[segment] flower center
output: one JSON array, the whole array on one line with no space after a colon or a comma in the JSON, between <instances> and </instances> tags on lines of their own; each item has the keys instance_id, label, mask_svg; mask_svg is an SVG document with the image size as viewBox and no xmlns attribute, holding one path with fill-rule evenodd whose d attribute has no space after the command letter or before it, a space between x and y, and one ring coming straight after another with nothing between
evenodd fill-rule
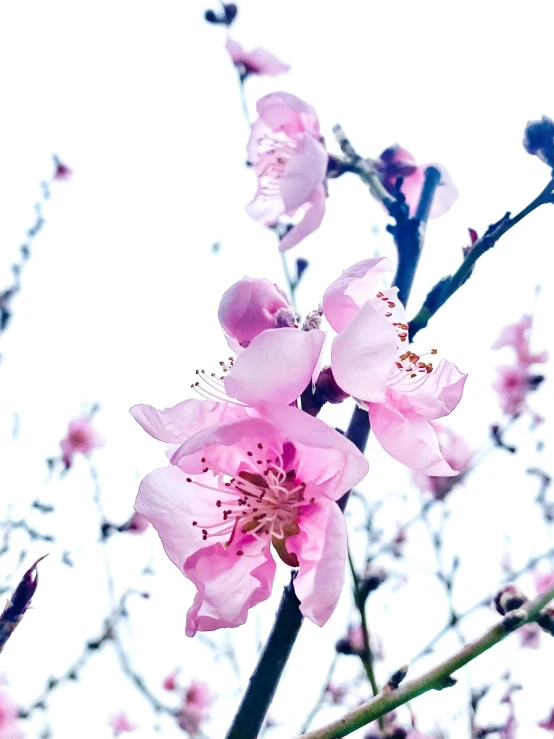
<instances>
[{"instance_id":1,"label":"flower center","mask_svg":"<svg viewBox=\"0 0 554 739\"><path fill-rule=\"evenodd\" d=\"M286 550L287 537L300 533L297 522L299 507L315 503L314 498L305 500L306 483L298 481L294 470L284 470L282 456L271 449L265 449L261 442L255 446L256 453L247 450L244 462L249 469L243 469L236 476L218 475L217 483L212 486L188 477L186 481L220 494L213 507L213 519L205 521L193 521L192 525L200 530L204 541L212 537L228 536L224 546L229 547L239 534L249 534L259 538L265 536L269 537L280 558L289 566L298 567L297 555ZM208 472L211 464L203 457L201 462L206 465L203 471ZM242 556L245 552L238 550L237 555Z\"/></svg>"},{"instance_id":2,"label":"flower center","mask_svg":"<svg viewBox=\"0 0 554 739\"><path fill-rule=\"evenodd\" d=\"M260 189L259 195L264 200L274 199L280 197L280 186L279 181L284 173L287 163L297 153L297 144L293 140L287 137L284 141L266 134L257 139L258 154L262 157L269 158L264 168L258 171L257 174L259 179Z\"/></svg>"}]
</instances>

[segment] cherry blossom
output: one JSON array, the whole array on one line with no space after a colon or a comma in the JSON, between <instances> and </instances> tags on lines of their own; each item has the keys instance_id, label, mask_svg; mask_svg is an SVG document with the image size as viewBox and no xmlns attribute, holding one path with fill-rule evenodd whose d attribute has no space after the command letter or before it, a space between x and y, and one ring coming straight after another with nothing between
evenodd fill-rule
<instances>
[{"instance_id":1,"label":"cherry blossom","mask_svg":"<svg viewBox=\"0 0 554 739\"><path fill-rule=\"evenodd\" d=\"M554 586L554 572L546 573L540 573L536 572L535 575L535 586L538 594L542 594L546 592Z\"/></svg>"},{"instance_id":2,"label":"cherry blossom","mask_svg":"<svg viewBox=\"0 0 554 739\"><path fill-rule=\"evenodd\" d=\"M228 37L226 43L226 49L239 73L242 80L251 75L258 75L275 76L290 70L290 66L282 62L270 52L262 48L257 47L250 51L248 51L238 42Z\"/></svg>"},{"instance_id":3,"label":"cherry blossom","mask_svg":"<svg viewBox=\"0 0 554 739\"><path fill-rule=\"evenodd\" d=\"M114 737L117 737L124 733L128 733L133 732L137 727L131 723L127 717L125 713L118 713L111 717L109 721L110 728L112 729Z\"/></svg>"},{"instance_id":4,"label":"cherry blossom","mask_svg":"<svg viewBox=\"0 0 554 739\"><path fill-rule=\"evenodd\" d=\"M334 340L331 353L333 374L340 387L354 397L368 412L372 430L382 447L392 456L413 469L428 475L447 477L458 473L445 458L440 448L436 430L431 422L447 415L456 407L461 397L466 376L451 363L443 359L436 367L431 362L423 361L421 355L407 348L408 330L403 306L398 300L395 286L376 292L377 281L383 273L392 269L390 260L379 257L363 261L352 266L328 288L324 295L323 306L326 318L338 334Z\"/></svg>"},{"instance_id":5,"label":"cherry blossom","mask_svg":"<svg viewBox=\"0 0 554 739\"><path fill-rule=\"evenodd\" d=\"M465 439L443 424L430 422L436 432L440 450L443 457L451 467L461 473L460 477L467 471L470 465L474 452ZM452 477L429 476L420 474L416 474L413 479L421 490L430 492L438 500L443 500L452 489L453 485L460 481L458 477L455 482Z\"/></svg>"},{"instance_id":6,"label":"cherry blossom","mask_svg":"<svg viewBox=\"0 0 554 739\"><path fill-rule=\"evenodd\" d=\"M282 326L294 327L295 319L290 302L285 293L269 280L262 278L243 278L231 286L223 295L219 305L218 317L230 347L237 353L248 346L252 339L266 329Z\"/></svg>"},{"instance_id":7,"label":"cherry blossom","mask_svg":"<svg viewBox=\"0 0 554 739\"><path fill-rule=\"evenodd\" d=\"M54 172L53 179L59 181L68 181L73 177L73 172L69 167L59 160L55 155L54 160L55 171Z\"/></svg>"},{"instance_id":8,"label":"cherry blossom","mask_svg":"<svg viewBox=\"0 0 554 739\"><path fill-rule=\"evenodd\" d=\"M93 450L102 447L104 443L103 437L97 432L89 418L80 418L70 422L66 437L60 441L63 461L67 468L71 466L74 455L79 453L87 456Z\"/></svg>"},{"instance_id":9,"label":"cherry blossom","mask_svg":"<svg viewBox=\"0 0 554 739\"><path fill-rule=\"evenodd\" d=\"M524 315L520 321L509 325L503 328L498 338L491 349L499 349L505 347L511 347L514 351L519 364L525 367L535 363L543 363L547 361L548 355L546 351L535 353L531 352L530 346L532 326L532 315Z\"/></svg>"},{"instance_id":10,"label":"cherry blossom","mask_svg":"<svg viewBox=\"0 0 554 739\"><path fill-rule=\"evenodd\" d=\"M139 513L135 512L128 522L121 526L119 530L122 531L128 532L132 534L138 534L142 533L148 529L150 524L146 518Z\"/></svg>"},{"instance_id":11,"label":"cherry blossom","mask_svg":"<svg viewBox=\"0 0 554 739\"><path fill-rule=\"evenodd\" d=\"M299 568L294 584L303 615L323 626L335 608L343 584L346 553L345 521L335 501L359 482L367 474L367 461L349 440L319 420L292 407L266 403L262 412L226 403L190 399L162 412L143 404L130 409L135 418L151 436L172 445L170 466L153 471L141 483L135 509L147 518L157 530L169 558L195 585L198 593L187 615L186 632L191 637L197 632L237 626L245 622L249 608L266 599L271 591L276 565L271 548L286 565ZM276 333L287 331L302 333L294 329L273 329ZM238 358L237 363L250 351L250 347Z\"/></svg>"},{"instance_id":12,"label":"cherry blossom","mask_svg":"<svg viewBox=\"0 0 554 739\"><path fill-rule=\"evenodd\" d=\"M178 715L178 725L184 730L193 735L198 733L203 722L207 719L209 707L213 699L211 692L208 685L199 681L193 681L185 693L183 703Z\"/></svg>"},{"instance_id":13,"label":"cherry blossom","mask_svg":"<svg viewBox=\"0 0 554 739\"><path fill-rule=\"evenodd\" d=\"M0 689L0 739L21 739L23 736L18 724L18 710L16 705L5 691Z\"/></svg>"},{"instance_id":14,"label":"cherry blossom","mask_svg":"<svg viewBox=\"0 0 554 739\"><path fill-rule=\"evenodd\" d=\"M283 252L291 248L319 227L325 212L326 189L325 184L328 157L322 141L317 114L311 106L296 96L283 92L274 92L260 99L257 104L258 118L253 124L247 148L248 157L258 179L258 189L252 202L246 206L247 213L260 224L266 226L275 226L282 216L294 217L298 212L302 219L294 225L281 240L279 249Z\"/></svg>"},{"instance_id":15,"label":"cherry blossom","mask_svg":"<svg viewBox=\"0 0 554 739\"><path fill-rule=\"evenodd\" d=\"M174 670L174 671L164 678L163 683L163 689L170 691L174 691L177 686L177 680L179 672L178 668Z\"/></svg>"},{"instance_id":16,"label":"cherry blossom","mask_svg":"<svg viewBox=\"0 0 554 739\"><path fill-rule=\"evenodd\" d=\"M550 713L548 717L542 721L539 722L538 725L541 728L552 731L554 730L554 707Z\"/></svg>"},{"instance_id":17,"label":"cherry blossom","mask_svg":"<svg viewBox=\"0 0 554 739\"><path fill-rule=\"evenodd\" d=\"M393 146L383 151L376 163L377 168L381 175L384 187L391 193L395 192L397 178L403 177L401 189L410 208L410 214L414 216L419 202L425 178L426 167L433 166L440 172L441 178L435 193L429 216L431 218L437 218L445 214L458 198L458 193L447 171L442 165L434 163L418 165L410 152L399 146Z\"/></svg>"}]
</instances>

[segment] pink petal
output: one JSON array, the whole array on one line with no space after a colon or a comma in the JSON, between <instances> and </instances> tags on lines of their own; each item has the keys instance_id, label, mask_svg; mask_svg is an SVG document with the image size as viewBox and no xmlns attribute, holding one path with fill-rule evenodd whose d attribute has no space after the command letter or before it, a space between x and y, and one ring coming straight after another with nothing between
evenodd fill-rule
<instances>
[{"instance_id":1,"label":"pink petal","mask_svg":"<svg viewBox=\"0 0 554 739\"><path fill-rule=\"evenodd\" d=\"M374 297L377 281L384 272L391 272L393 268L391 260L385 257L378 257L359 262L348 269L334 282L328 287L323 297L323 309L326 317L331 326L338 332L342 331L346 326L357 314L359 310L370 298Z\"/></svg>"},{"instance_id":2,"label":"pink petal","mask_svg":"<svg viewBox=\"0 0 554 739\"><path fill-rule=\"evenodd\" d=\"M193 553L212 542L203 542L201 531L192 525L194 520L207 521L214 519L214 512L218 494L195 486L186 481L186 475L177 467L170 466L155 470L144 478L140 485L134 509L149 521L157 531L167 555L182 572L185 560ZM213 484L213 475L205 475L206 484Z\"/></svg>"},{"instance_id":3,"label":"pink petal","mask_svg":"<svg viewBox=\"0 0 554 739\"><path fill-rule=\"evenodd\" d=\"M460 372L454 364L446 360L442 360L439 364L414 391L406 394L409 399L409 405L414 412L428 419L434 419L443 417L451 413L458 404L462 395L467 375Z\"/></svg>"},{"instance_id":4,"label":"pink petal","mask_svg":"<svg viewBox=\"0 0 554 739\"><path fill-rule=\"evenodd\" d=\"M361 308L357 315L335 339L332 348L332 368L335 379L341 388L356 398L367 401L379 401L383 399L396 355L398 342L397 333L391 322L378 311L371 300Z\"/></svg>"},{"instance_id":5,"label":"pink petal","mask_svg":"<svg viewBox=\"0 0 554 739\"><path fill-rule=\"evenodd\" d=\"M299 97L285 92L273 92L257 101L257 110L260 117L274 132L281 131L292 137L302 132L306 132L319 139L320 135L318 117L314 108Z\"/></svg>"},{"instance_id":6,"label":"pink petal","mask_svg":"<svg viewBox=\"0 0 554 739\"><path fill-rule=\"evenodd\" d=\"M292 156L287 163L283 174L280 179L279 185L282 199L287 212L295 211L314 196L315 191L322 185L326 175L328 156L323 146L307 134L302 134L299 138L299 148L298 153Z\"/></svg>"},{"instance_id":7,"label":"pink petal","mask_svg":"<svg viewBox=\"0 0 554 739\"><path fill-rule=\"evenodd\" d=\"M317 486L319 493L335 500L354 487L364 478L368 470L368 462L351 441L327 424L293 407L273 405L264 406L264 417L280 429L283 436L293 443L297 453L294 466L298 479L312 483Z\"/></svg>"},{"instance_id":8,"label":"pink petal","mask_svg":"<svg viewBox=\"0 0 554 739\"><path fill-rule=\"evenodd\" d=\"M383 403L369 403L368 411L372 430L384 450L397 460L414 470L430 476L452 476L458 474L443 458L435 431L430 423L422 417L408 411L403 413L391 406Z\"/></svg>"},{"instance_id":9,"label":"pink petal","mask_svg":"<svg viewBox=\"0 0 554 739\"><path fill-rule=\"evenodd\" d=\"M250 67L259 74L274 76L289 71L290 67L289 65L280 61L277 57L267 50L259 47L252 50L247 56L246 62L248 67Z\"/></svg>"},{"instance_id":10,"label":"pink petal","mask_svg":"<svg viewBox=\"0 0 554 739\"><path fill-rule=\"evenodd\" d=\"M223 403L193 399L189 399L169 408L158 410L148 404L139 404L132 407L129 412L141 426L153 437L163 442L180 444L201 429L226 421L231 421L245 418L247 414L243 409Z\"/></svg>"},{"instance_id":11,"label":"pink petal","mask_svg":"<svg viewBox=\"0 0 554 739\"><path fill-rule=\"evenodd\" d=\"M300 567L294 585L295 591L301 603L300 608L302 614L318 625L323 626L334 611L340 596L344 582L347 553L347 540L344 516L336 504L320 500L308 509L308 514L298 518L300 533L287 539L287 549L297 555Z\"/></svg>"},{"instance_id":12,"label":"pink petal","mask_svg":"<svg viewBox=\"0 0 554 739\"><path fill-rule=\"evenodd\" d=\"M256 406L264 402L288 404L294 402L311 382L313 372L320 355L325 336L321 330L303 331L292 328L277 328L264 331L253 339L247 349L238 356L233 367L225 379L225 388L228 395L250 405Z\"/></svg>"},{"instance_id":13,"label":"pink petal","mask_svg":"<svg viewBox=\"0 0 554 739\"><path fill-rule=\"evenodd\" d=\"M225 47L231 58L234 63L238 63L242 62L245 57L246 52L240 43L234 40L227 36Z\"/></svg>"},{"instance_id":14,"label":"pink petal","mask_svg":"<svg viewBox=\"0 0 554 739\"><path fill-rule=\"evenodd\" d=\"M193 636L199 631L211 631L219 628L234 627L244 624L250 608L268 598L271 592L275 571L275 562L270 554L270 542L247 535L227 548L220 543L213 544L200 550L188 558L184 565L185 574L196 586L198 591L193 604L187 613L186 628L186 636ZM242 551L243 555L238 556L237 551Z\"/></svg>"},{"instance_id":15,"label":"pink petal","mask_svg":"<svg viewBox=\"0 0 554 739\"><path fill-rule=\"evenodd\" d=\"M313 232L320 226L325 213L326 203L326 194L322 185L312 199L304 205L305 213L301 221L290 230L280 242L279 247L279 251L284 252L296 245Z\"/></svg>"}]
</instances>

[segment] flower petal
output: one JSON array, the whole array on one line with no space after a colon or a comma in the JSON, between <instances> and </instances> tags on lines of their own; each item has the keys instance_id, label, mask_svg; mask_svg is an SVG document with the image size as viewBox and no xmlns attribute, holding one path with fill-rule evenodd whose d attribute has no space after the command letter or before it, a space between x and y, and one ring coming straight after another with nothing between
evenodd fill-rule
<instances>
[{"instance_id":1,"label":"flower petal","mask_svg":"<svg viewBox=\"0 0 554 739\"><path fill-rule=\"evenodd\" d=\"M308 511L306 515L301 515L298 519L300 533L287 539L287 550L296 554L299 562L299 571L294 583L295 591L301 603L300 608L302 614L318 625L323 626L334 611L340 596L344 582L347 553L347 540L345 520L343 514L335 503L320 501L312 505L309 509L303 508L301 512Z\"/></svg>"},{"instance_id":2,"label":"flower petal","mask_svg":"<svg viewBox=\"0 0 554 739\"><path fill-rule=\"evenodd\" d=\"M288 405L296 400L310 383L321 352L325 336L321 330L302 331L292 328L277 328L264 331L254 338L246 349L237 358L233 367L225 379L225 388L228 395L250 405L256 406L266 402Z\"/></svg>"},{"instance_id":3,"label":"flower petal","mask_svg":"<svg viewBox=\"0 0 554 739\"><path fill-rule=\"evenodd\" d=\"M245 623L250 608L268 598L271 592L276 566L271 554L269 541L247 535L226 549L220 542L199 550L188 558L184 566L185 575L196 585L198 591L193 604L187 613L186 626L186 636L194 636L197 631L210 631L220 628L236 627ZM243 554L237 555L240 550Z\"/></svg>"},{"instance_id":4,"label":"flower petal","mask_svg":"<svg viewBox=\"0 0 554 739\"><path fill-rule=\"evenodd\" d=\"M281 240L279 244L279 251L284 252L293 247L317 229L321 224L325 213L326 203L326 194L322 185L312 199L303 205L305 212L301 221L292 228Z\"/></svg>"},{"instance_id":5,"label":"flower petal","mask_svg":"<svg viewBox=\"0 0 554 739\"><path fill-rule=\"evenodd\" d=\"M331 326L338 332L342 331L345 327L357 314L359 310L370 298L374 297L376 284L380 276L385 272L391 272L393 268L391 260L385 257L378 257L359 262L348 269L328 287L323 297L323 309L326 317Z\"/></svg>"},{"instance_id":6,"label":"flower petal","mask_svg":"<svg viewBox=\"0 0 554 739\"><path fill-rule=\"evenodd\" d=\"M368 403L368 411L372 430L384 450L394 458L412 469L430 476L452 476L458 474L446 461L441 452L436 433L432 425L425 419L410 411L402 413L397 409L384 403Z\"/></svg>"},{"instance_id":7,"label":"flower petal","mask_svg":"<svg viewBox=\"0 0 554 739\"><path fill-rule=\"evenodd\" d=\"M299 138L299 151L290 158L279 181L280 193L287 212L295 211L301 206L312 199L317 188L321 186L326 175L328 156L323 146L307 134L302 134Z\"/></svg>"},{"instance_id":8,"label":"flower petal","mask_svg":"<svg viewBox=\"0 0 554 739\"><path fill-rule=\"evenodd\" d=\"M458 404L462 395L467 375L460 372L454 364L446 360L442 360L439 364L412 393L406 393L411 409L416 413L428 419L435 419L443 417L451 413Z\"/></svg>"},{"instance_id":9,"label":"flower petal","mask_svg":"<svg viewBox=\"0 0 554 739\"><path fill-rule=\"evenodd\" d=\"M356 316L335 339L331 351L333 375L341 388L346 392L359 399L366 401L382 401L397 352L398 340L396 331L391 322L376 309L373 301L369 301L361 308Z\"/></svg>"}]
</instances>

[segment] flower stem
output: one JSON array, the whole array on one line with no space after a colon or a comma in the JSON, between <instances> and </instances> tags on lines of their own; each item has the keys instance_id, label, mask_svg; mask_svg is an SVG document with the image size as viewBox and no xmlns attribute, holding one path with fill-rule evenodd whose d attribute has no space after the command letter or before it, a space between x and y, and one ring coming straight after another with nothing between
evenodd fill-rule
<instances>
[{"instance_id":1,"label":"flower stem","mask_svg":"<svg viewBox=\"0 0 554 739\"><path fill-rule=\"evenodd\" d=\"M462 648L454 655L418 678L403 684L395 690L383 691L372 700L353 710L338 720L322 728L302 735L303 739L339 739L383 716L397 707L431 690L440 690L452 685L452 673L464 666L503 640L513 631L523 625L534 621L542 610L554 597L554 586L542 595L527 603L520 609L510 612L496 625L490 629L481 637Z\"/></svg>"},{"instance_id":2,"label":"flower stem","mask_svg":"<svg viewBox=\"0 0 554 739\"><path fill-rule=\"evenodd\" d=\"M361 659L373 692L374 697L378 694L379 690L374 670L374 659L368 627L365 609L365 603L360 594L359 581L359 577L356 571L351 554L350 549L348 549L348 560L353 582L355 604L360 616L364 647Z\"/></svg>"}]
</instances>

